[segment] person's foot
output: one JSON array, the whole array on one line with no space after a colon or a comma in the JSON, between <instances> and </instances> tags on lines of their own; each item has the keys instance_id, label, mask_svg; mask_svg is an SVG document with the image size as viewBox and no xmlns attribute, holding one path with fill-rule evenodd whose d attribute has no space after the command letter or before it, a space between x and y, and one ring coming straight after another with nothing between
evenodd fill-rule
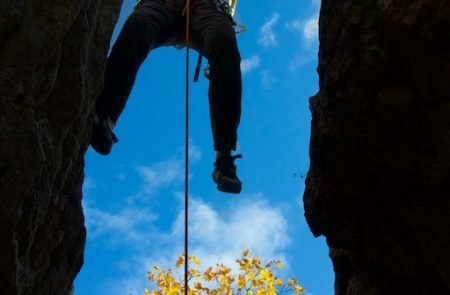
<instances>
[{"instance_id":1,"label":"person's foot","mask_svg":"<svg viewBox=\"0 0 450 295\"><path fill-rule=\"evenodd\" d=\"M91 140L90 143L94 150L100 154L104 155L108 155L111 151L112 145L118 142L116 135L112 132L113 124L111 120L103 118L97 114L95 114L92 130Z\"/></svg>"},{"instance_id":2,"label":"person's foot","mask_svg":"<svg viewBox=\"0 0 450 295\"><path fill-rule=\"evenodd\" d=\"M212 176L213 180L217 185L217 189L222 192L238 194L241 192L242 187L242 183L239 179L236 174L236 167L234 164L234 160L238 158L242 158L242 155L240 154L233 156L227 154L218 156L214 164L214 170Z\"/></svg>"}]
</instances>

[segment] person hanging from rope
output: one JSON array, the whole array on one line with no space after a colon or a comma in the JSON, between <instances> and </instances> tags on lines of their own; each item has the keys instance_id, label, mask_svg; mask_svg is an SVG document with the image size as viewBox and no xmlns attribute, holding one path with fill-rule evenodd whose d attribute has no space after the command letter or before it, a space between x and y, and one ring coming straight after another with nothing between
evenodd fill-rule
<instances>
[{"instance_id":1,"label":"person hanging from rope","mask_svg":"<svg viewBox=\"0 0 450 295\"><path fill-rule=\"evenodd\" d=\"M185 27L183 12L185 5L185 0L140 0L125 23L114 45L108 58L105 74L104 88L97 101L91 140L90 143L95 151L103 155L108 155L111 151L112 145L118 141L113 129L123 110L134 83L139 68L150 51L161 46L170 45L186 45L194 49L207 58L210 66L208 78L210 79L209 92L210 117L216 157L212 176L217 185L218 190L230 193L241 193L242 183L236 173L235 160L243 155L232 155L232 151L236 151L237 131L241 114L241 105L242 87L240 63L241 60L234 29L234 23L229 3L225 0L191 0L190 23L190 44L183 44L183 38Z\"/></svg>"}]
</instances>

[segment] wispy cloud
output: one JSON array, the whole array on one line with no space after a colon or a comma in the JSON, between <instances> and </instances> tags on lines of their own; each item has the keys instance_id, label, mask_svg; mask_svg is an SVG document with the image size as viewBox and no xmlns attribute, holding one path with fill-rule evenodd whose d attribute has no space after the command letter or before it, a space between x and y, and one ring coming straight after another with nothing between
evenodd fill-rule
<instances>
[{"instance_id":1,"label":"wispy cloud","mask_svg":"<svg viewBox=\"0 0 450 295\"><path fill-rule=\"evenodd\" d=\"M92 189L93 189L97 186L94 179L92 177L86 176L84 180L82 188L83 194L83 196L88 196Z\"/></svg>"},{"instance_id":2,"label":"wispy cloud","mask_svg":"<svg viewBox=\"0 0 450 295\"><path fill-rule=\"evenodd\" d=\"M132 206L127 206L116 212L110 212L101 210L96 208L90 207L88 203L84 203L84 211L90 239L101 239L109 245L128 244L126 246L142 244L148 237L148 233L150 229L150 224L157 219L157 215L144 208L136 208Z\"/></svg>"},{"instance_id":3,"label":"wispy cloud","mask_svg":"<svg viewBox=\"0 0 450 295\"><path fill-rule=\"evenodd\" d=\"M284 218L282 212L264 200L263 195L258 194L251 196L243 196L250 201L237 203L234 207L219 211L198 198L191 197L189 230L190 234L190 254L200 257L203 266L207 267L220 261L232 267L235 263L235 259L241 255L242 250L251 249L254 254L266 260L277 258L285 259L283 251L290 242L288 235L287 222ZM184 218L184 212L182 209L172 225L170 234L166 235L160 232L161 238L154 239L151 246L147 245L135 251L127 260L129 275L118 281L112 290L118 294L122 294L131 288L137 292L141 292L149 284L146 279L145 272L151 269L152 265L156 264L164 268L172 267L178 255L182 253Z\"/></svg>"},{"instance_id":4,"label":"wispy cloud","mask_svg":"<svg viewBox=\"0 0 450 295\"><path fill-rule=\"evenodd\" d=\"M260 72L261 78L261 86L265 89L270 89L275 84L277 80L276 79L269 70L263 70Z\"/></svg>"},{"instance_id":5,"label":"wispy cloud","mask_svg":"<svg viewBox=\"0 0 450 295\"><path fill-rule=\"evenodd\" d=\"M302 37L306 42L310 43L318 40L318 18L317 20L318 15L314 15L314 16L306 20L295 20L287 23L286 26L289 29L296 32L300 33Z\"/></svg>"},{"instance_id":6,"label":"wispy cloud","mask_svg":"<svg viewBox=\"0 0 450 295\"><path fill-rule=\"evenodd\" d=\"M278 13L273 13L272 15L261 28L259 32L260 38L259 36L258 43L264 47L268 48L269 47L276 47L278 44L278 42L276 34L274 31L274 26L278 23L280 16Z\"/></svg>"},{"instance_id":7,"label":"wispy cloud","mask_svg":"<svg viewBox=\"0 0 450 295\"><path fill-rule=\"evenodd\" d=\"M192 139L189 140L188 153L189 159L194 162L195 162L199 161L202 157L202 152L200 148L194 143ZM180 148L180 150L183 154L184 156L185 151L184 147L182 148Z\"/></svg>"},{"instance_id":8,"label":"wispy cloud","mask_svg":"<svg viewBox=\"0 0 450 295\"><path fill-rule=\"evenodd\" d=\"M179 149L173 157L169 159L161 161L149 166L142 165L136 168L139 174L143 180L144 184L142 193L147 194L153 194L162 189L170 187L173 185L180 185L184 180L184 165L185 147ZM200 149L191 140L189 143L189 147L188 152L191 163L194 163L201 159L202 153Z\"/></svg>"},{"instance_id":9,"label":"wispy cloud","mask_svg":"<svg viewBox=\"0 0 450 295\"><path fill-rule=\"evenodd\" d=\"M218 261L225 262L230 265L234 264L235 258L239 256L242 250L246 249L250 249L257 255L266 259L270 259L281 255L280 251L290 242L287 233L287 222L280 211L264 200L262 195L255 196L247 196L251 201L238 203L234 208L230 208L225 212L221 214L215 210L210 206L199 200L194 199L191 213L192 219L190 226L190 230L192 233L192 253L204 259L206 265L210 265Z\"/></svg>"},{"instance_id":10,"label":"wispy cloud","mask_svg":"<svg viewBox=\"0 0 450 295\"><path fill-rule=\"evenodd\" d=\"M291 60L289 64L289 71L293 73L294 73L302 66L307 64L313 60L314 60L314 55L310 54L306 54L300 55L302 54L296 54Z\"/></svg>"},{"instance_id":11,"label":"wispy cloud","mask_svg":"<svg viewBox=\"0 0 450 295\"><path fill-rule=\"evenodd\" d=\"M295 32L300 34L303 40L308 44L318 41L318 37L319 27L318 23L319 21L319 16L321 1L319 0L311 0L311 9L312 13L308 17L291 21L286 23L286 27L291 30Z\"/></svg>"},{"instance_id":12,"label":"wispy cloud","mask_svg":"<svg viewBox=\"0 0 450 295\"><path fill-rule=\"evenodd\" d=\"M260 59L259 56L255 55L254 55L249 58L241 60L241 70L242 74L245 74L250 72L259 67L260 63Z\"/></svg>"},{"instance_id":13,"label":"wispy cloud","mask_svg":"<svg viewBox=\"0 0 450 295\"><path fill-rule=\"evenodd\" d=\"M93 191L97 186L95 180L91 177L86 177L83 187L84 196L83 201L83 206L90 239L95 240L102 240L110 245L119 241L126 242L131 242L128 244L147 244L148 233L152 232L150 224L158 219L158 215L150 210L151 206L152 198L148 198L149 195L156 195L163 189L176 189L184 182L184 157L185 151L184 147L177 150L174 156L169 159L163 160L147 166L143 165L136 168L137 176L139 177L140 183L138 190L133 194L123 199L122 204L119 210L106 210L95 207L91 198ZM192 162L196 162L202 157L202 153L198 146L197 147L192 140L189 143L189 157Z\"/></svg>"},{"instance_id":14,"label":"wispy cloud","mask_svg":"<svg viewBox=\"0 0 450 295\"><path fill-rule=\"evenodd\" d=\"M319 42L319 17L321 1L319 0L311 0L311 13L306 18L302 18L296 19L286 23L286 28L299 36L301 41L302 47L291 59L289 63L288 68L290 72L295 72L302 66L311 62L316 59Z\"/></svg>"},{"instance_id":15,"label":"wispy cloud","mask_svg":"<svg viewBox=\"0 0 450 295\"><path fill-rule=\"evenodd\" d=\"M180 184L184 179L184 170L183 163L176 159L170 159L163 161L159 162L151 166L139 166L137 170L139 174L144 181L144 189L145 193L150 194L154 193L161 189L166 188L174 184Z\"/></svg>"}]
</instances>

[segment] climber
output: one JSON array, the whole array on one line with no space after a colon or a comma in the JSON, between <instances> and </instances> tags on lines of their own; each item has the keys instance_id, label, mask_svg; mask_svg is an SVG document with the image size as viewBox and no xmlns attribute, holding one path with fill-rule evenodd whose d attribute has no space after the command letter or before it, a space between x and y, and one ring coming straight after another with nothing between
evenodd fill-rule
<instances>
[{"instance_id":1,"label":"climber","mask_svg":"<svg viewBox=\"0 0 450 295\"><path fill-rule=\"evenodd\" d=\"M90 143L94 150L103 155L109 154L113 144L118 141L113 129L125 105L134 83L136 75L140 66L150 51L164 45L186 45L192 47L208 59L210 65L209 80L210 78L209 93L210 116L216 157L214 165L213 179L217 184L218 190L230 193L237 193L241 192L242 183L236 174L236 168L234 160L243 156L230 154L236 150L237 133L241 112L241 98L242 88L240 64L240 55L233 26L234 22L231 13L231 8L227 0L191 0L190 25L190 44L184 44L183 40L185 29L185 19L183 15L186 0L140 0L127 20L118 37L108 58L105 75L104 87L97 101L91 140Z\"/></svg>"}]
</instances>

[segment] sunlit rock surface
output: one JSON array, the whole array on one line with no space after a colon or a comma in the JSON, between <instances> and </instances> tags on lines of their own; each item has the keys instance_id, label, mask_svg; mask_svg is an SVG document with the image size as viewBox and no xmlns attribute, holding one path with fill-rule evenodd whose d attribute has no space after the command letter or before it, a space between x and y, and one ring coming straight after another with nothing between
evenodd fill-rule
<instances>
[{"instance_id":1,"label":"sunlit rock surface","mask_svg":"<svg viewBox=\"0 0 450 295\"><path fill-rule=\"evenodd\" d=\"M106 56L113 27L118 16L121 0L69 0L47 1L1 0L0 5L0 255L0 294L60 295L69 293L74 279L82 264L85 239L84 220L81 205L81 189L83 178L83 157L87 147L95 99L101 88Z\"/></svg>"},{"instance_id":2,"label":"sunlit rock surface","mask_svg":"<svg viewBox=\"0 0 450 295\"><path fill-rule=\"evenodd\" d=\"M450 294L450 2L446 0L375 1L371 0L323 0L320 24L320 59L319 63L320 91L311 101L312 114L311 163L304 199L307 219L314 234L326 236L336 273L336 295Z\"/></svg>"}]
</instances>

